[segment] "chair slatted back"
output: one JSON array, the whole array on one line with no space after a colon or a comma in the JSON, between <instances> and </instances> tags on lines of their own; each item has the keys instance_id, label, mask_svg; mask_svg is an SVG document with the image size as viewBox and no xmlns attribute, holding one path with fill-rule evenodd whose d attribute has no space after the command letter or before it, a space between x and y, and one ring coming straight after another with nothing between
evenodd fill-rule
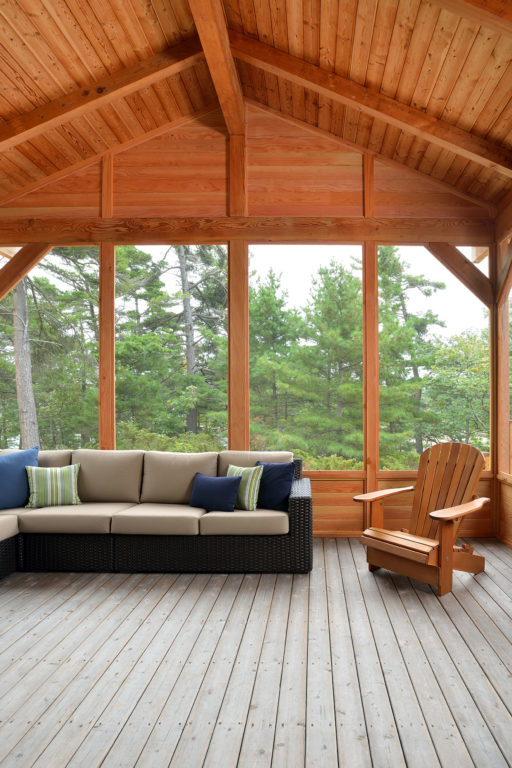
<instances>
[{"instance_id":1,"label":"chair slatted back","mask_svg":"<svg viewBox=\"0 0 512 768\"><path fill-rule=\"evenodd\" d=\"M424 451L420 458L417 483L415 489L410 526L410 532L416 535L432 538L437 538L438 523L429 517L430 512L444 509L468 502L473 498L484 463L484 458L481 452L472 446L461 443L440 443ZM455 536L460 522L460 521L456 525Z\"/></svg>"}]
</instances>

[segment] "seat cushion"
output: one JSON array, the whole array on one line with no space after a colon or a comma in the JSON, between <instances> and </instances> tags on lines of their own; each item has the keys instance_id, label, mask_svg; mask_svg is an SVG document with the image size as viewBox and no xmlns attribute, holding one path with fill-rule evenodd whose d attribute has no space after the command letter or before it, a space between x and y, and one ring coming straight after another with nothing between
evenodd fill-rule
<instances>
[{"instance_id":1,"label":"seat cushion","mask_svg":"<svg viewBox=\"0 0 512 768\"><path fill-rule=\"evenodd\" d=\"M245 451L227 450L220 452L219 457L217 474L220 476L226 476L229 464L235 465L241 467L250 467L255 466L257 462L292 462L294 453L286 451Z\"/></svg>"},{"instance_id":2,"label":"seat cushion","mask_svg":"<svg viewBox=\"0 0 512 768\"><path fill-rule=\"evenodd\" d=\"M18 525L18 520L17 515L8 514L0 515L0 541L2 541L12 537L18 534L19 530Z\"/></svg>"},{"instance_id":3,"label":"seat cushion","mask_svg":"<svg viewBox=\"0 0 512 768\"><path fill-rule=\"evenodd\" d=\"M136 506L115 513L112 518L111 533L122 534L180 535L197 535L199 531L199 520L206 510L186 505L173 504L142 503Z\"/></svg>"},{"instance_id":4,"label":"seat cushion","mask_svg":"<svg viewBox=\"0 0 512 768\"><path fill-rule=\"evenodd\" d=\"M217 452L191 453L180 453L153 451L147 451L144 456L144 467L141 496L140 501L144 503L148 502L174 504L189 504L191 497L195 473L212 476L217 476Z\"/></svg>"},{"instance_id":5,"label":"seat cushion","mask_svg":"<svg viewBox=\"0 0 512 768\"><path fill-rule=\"evenodd\" d=\"M72 464L80 463L80 469L78 477L78 494L81 502L139 502L144 451L135 450L130 451L79 449L72 452Z\"/></svg>"},{"instance_id":6,"label":"seat cushion","mask_svg":"<svg viewBox=\"0 0 512 768\"><path fill-rule=\"evenodd\" d=\"M236 510L232 512L213 511L203 515L198 523L201 535L272 535L287 534L289 530L289 521L288 514L282 511L258 509L254 511Z\"/></svg>"},{"instance_id":7,"label":"seat cushion","mask_svg":"<svg viewBox=\"0 0 512 768\"><path fill-rule=\"evenodd\" d=\"M20 531L26 533L67 533L71 534L110 533L112 515L133 505L125 502L111 502L109 503L84 503L77 505L54 506L36 509L24 509L19 512L18 523Z\"/></svg>"}]
</instances>

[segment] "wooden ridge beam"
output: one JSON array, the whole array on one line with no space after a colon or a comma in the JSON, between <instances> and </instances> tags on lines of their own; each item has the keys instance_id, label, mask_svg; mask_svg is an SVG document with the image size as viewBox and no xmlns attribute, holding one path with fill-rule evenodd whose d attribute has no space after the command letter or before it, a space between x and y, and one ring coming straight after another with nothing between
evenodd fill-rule
<instances>
[{"instance_id":1,"label":"wooden ridge beam","mask_svg":"<svg viewBox=\"0 0 512 768\"><path fill-rule=\"evenodd\" d=\"M461 244L486 245L493 241L493 222L487 219L465 218L376 218L354 217L255 217L251 216L191 217L105 218L99 217L75 218L17 218L10 216L2 217L0 211L0 242L6 245L49 242L55 245L77 245L87 243L111 242L115 244L156 244L225 243L231 240L246 240L256 243L286 242L291 243L357 243L376 240L379 244L417 244L447 242ZM469 262L473 269L478 270Z\"/></svg>"},{"instance_id":2,"label":"wooden ridge beam","mask_svg":"<svg viewBox=\"0 0 512 768\"><path fill-rule=\"evenodd\" d=\"M4 298L44 257L48 252L52 246L47 243L34 242L23 247L0 269L0 300Z\"/></svg>"},{"instance_id":3,"label":"wooden ridge beam","mask_svg":"<svg viewBox=\"0 0 512 768\"><path fill-rule=\"evenodd\" d=\"M15 117L0 127L0 151L4 151L33 138L61 124L84 115L105 105L180 72L204 58L199 39L194 37L138 63L132 67L121 70L103 80L97 82L86 88L54 100L31 111Z\"/></svg>"},{"instance_id":4,"label":"wooden ridge beam","mask_svg":"<svg viewBox=\"0 0 512 768\"><path fill-rule=\"evenodd\" d=\"M232 135L245 135L245 114L243 94L235 64L231 51L225 16L221 0L189 0L189 4L199 36L228 131Z\"/></svg>"},{"instance_id":5,"label":"wooden ridge beam","mask_svg":"<svg viewBox=\"0 0 512 768\"><path fill-rule=\"evenodd\" d=\"M494 170L507 177L512 179L512 152L506 149L410 106L368 88L340 75L326 71L315 65L234 31L230 31L231 48L235 57L251 65L322 95L336 102L349 106L434 144Z\"/></svg>"},{"instance_id":6,"label":"wooden ridge beam","mask_svg":"<svg viewBox=\"0 0 512 768\"><path fill-rule=\"evenodd\" d=\"M63 179L100 161L109 155L113 156L126 151L165 134L170 131L189 123L219 109L218 104L210 104L195 112L165 123L147 132L121 143L89 157L26 185L0 199L0 206L4 206L18 199L24 195L43 188L49 184Z\"/></svg>"},{"instance_id":7,"label":"wooden ridge beam","mask_svg":"<svg viewBox=\"0 0 512 768\"><path fill-rule=\"evenodd\" d=\"M512 36L512 3L508 0L431 0L436 4L447 10L477 23L486 28L507 36Z\"/></svg>"},{"instance_id":8,"label":"wooden ridge beam","mask_svg":"<svg viewBox=\"0 0 512 768\"><path fill-rule=\"evenodd\" d=\"M494 297L491 281L468 259L456 248L452 244L439 242L437 243L430 242L426 246L429 251L476 296L488 307L492 305Z\"/></svg>"},{"instance_id":9,"label":"wooden ridge beam","mask_svg":"<svg viewBox=\"0 0 512 768\"><path fill-rule=\"evenodd\" d=\"M413 178L421 179L430 183L441 191L455 195L485 210L490 217L494 217L497 212L496 206L479 198L466 193L448 183L412 168L394 159L344 138L335 135L330 132L261 103L252 99L246 98L246 103L264 112L272 114L285 122L300 128L314 135L320 136L338 145L370 156L386 165L402 170Z\"/></svg>"}]
</instances>

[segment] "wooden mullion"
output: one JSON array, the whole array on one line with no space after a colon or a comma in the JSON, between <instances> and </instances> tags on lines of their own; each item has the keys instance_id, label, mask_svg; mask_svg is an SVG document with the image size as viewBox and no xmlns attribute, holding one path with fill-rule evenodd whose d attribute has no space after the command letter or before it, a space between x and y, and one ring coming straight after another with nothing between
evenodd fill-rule
<instances>
[{"instance_id":1,"label":"wooden mullion","mask_svg":"<svg viewBox=\"0 0 512 768\"><path fill-rule=\"evenodd\" d=\"M248 270L248 243L244 241L230 241L228 257L228 444L230 449L248 450L250 442L249 402L249 341Z\"/></svg>"},{"instance_id":2,"label":"wooden mullion","mask_svg":"<svg viewBox=\"0 0 512 768\"><path fill-rule=\"evenodd\" d=\"M115 245L110 243L102 243L100 247L99 311L99 449L115 449L116 445L115 383Z\"/></svg>"},{"instance_id":3,"label":"wooden mullion","mask_svg":"<svg viewBox=\"0 0 512 768\"><path fill-rule=\"evenodd\" d=\"M378 327L379 314L378 307L378 257L377 244L373 242L365 242L363 248L363 398L364 420L364 464L366 472L366 492L377 491L377 471L379 467L379 360Z\"/></svg>"}]
</instances>

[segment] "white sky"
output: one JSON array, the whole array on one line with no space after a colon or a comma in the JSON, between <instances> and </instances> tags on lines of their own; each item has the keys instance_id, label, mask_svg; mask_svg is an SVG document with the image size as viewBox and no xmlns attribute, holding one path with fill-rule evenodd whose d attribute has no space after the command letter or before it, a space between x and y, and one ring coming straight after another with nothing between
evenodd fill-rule
<instances>
[{"instance_id":1,"label":"white sky","mask_svg":"<svg viewBox=\"0 0 512 768\"><path fill-rule=\"evenodd\" d=\"M345 264L349 265L351 256L362 256L362 246L318 245L251 245L250 250L250 271L264 277L271 268L278 274L282 275L281 284L288 293L289 306L304 306L308 299L313 277L321 266L327 266L331 260L341 256ZM418 291L416 307L424 311L429 308L446 323L446 329L436 327L435 334L450 336L471 329L482 329L489 325L484 313L484 305L447 270L438 260L422 247L412 246L401 246L399 250L410 267L413 274L422 274L429 279L445 283L446 289L435 292L430 298L423 297ZM467 255L470 259L470 249L461 249ZM479 267L485 271L485 262Z\"/></svg>"}]
</instances>

